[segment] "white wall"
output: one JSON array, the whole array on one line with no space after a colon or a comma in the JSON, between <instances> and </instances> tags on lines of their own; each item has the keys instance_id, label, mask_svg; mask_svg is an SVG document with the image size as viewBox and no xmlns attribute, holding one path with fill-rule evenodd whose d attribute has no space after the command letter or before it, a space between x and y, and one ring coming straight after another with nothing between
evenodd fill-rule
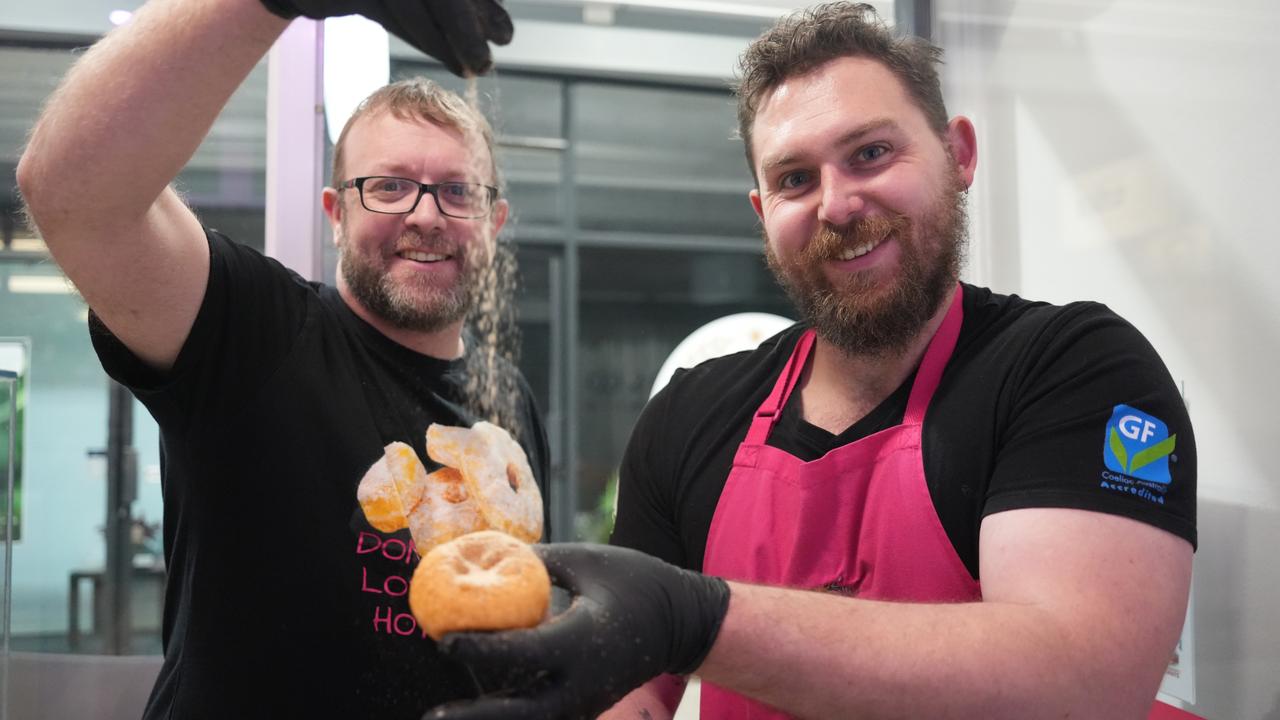
<instances>
[{"instance_id":1,"label":"white wall","mask_svg":"<svg viewBox=\"0 0 1280 720\"><path fill-rule=\"evenodd\" d=\"M1280 105L1274 73L1280 62L1280 8L1266 0L1105 0L1071 3L1024 0L939 0L941 42L947 50L949 111L974 117L980 132L980 181L973 195L976 251L970 276L1001 290L1053 301L1101 299L1138 326L1159 350L1176 380L1184 384L1198 443L1200 544L1195 567L1196 703L1186 707L1205 718L1280 719L1280 570L1270 558L1280 541L1280 486L1272 457L1280 390L1273 367L1280 348L1280 328L1273 309L1280 300L1280 246L1271 210L1280 202L1280 139L1274 128Z\"/></svg>"}]
</instances>

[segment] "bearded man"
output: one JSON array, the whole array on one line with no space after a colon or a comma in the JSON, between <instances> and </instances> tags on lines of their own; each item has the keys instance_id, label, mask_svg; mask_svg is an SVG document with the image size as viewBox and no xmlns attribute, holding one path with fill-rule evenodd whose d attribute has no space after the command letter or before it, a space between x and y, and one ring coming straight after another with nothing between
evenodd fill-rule
<instances>
[{"instance_id":1,"label":"bearded man","mask_svg":"<svg viewBox=\"0 0 1280 720\"><path fill-rule=\"evenodd\" d=\"M763 226L767 260L804 319L752 351L718 358L677 374L643 411L622 463L614 547L551 546L540 549L554 576L579 597L564 615L533 631L446 637L444 649L474 663L505 663L539 673L525 694L458 707L437 717L593 717L642 681L606 717L670 717L685 673L701 676L701 718L1145 718L1177 641L1188 597L1195 528L1195 447L1185 407L1158 355L1136 329L1098 303L1053 306L957 282L965 241L965 195L978 161L972 122L945 114L936 68L941 52L923 40L894 38L866 5L835 3L787 17L747 49L739 91L740 129L756 185L749 198Z\"/></svg>"},{"instance_id":2,"label":"bearded man","mask_svg":"<svg viewBox=\"0 0 1280 720\"><path fill-rule=\"evenodd\" d=\"M405 594L417 559L411 530L371 524L356 495L364 476L375 475L390 443L409 444L426 470L438 467L427 455L425 432L430 424L469 425L485 417L467 386L472 371L464 329L509 210L500 196L492 129L477 109L428 80L404 80L378 90L357 109L335 146L332 184L320 196L341 255L336 287L308 281L202 223L168 185L193 153L226 101L294 18L365 13L462 76L485 72L491 64L489 42L509 42L512 22L498 2L420 0L152 0L81 58L46 107L17 171L29 211L55 259L90 304L93 343L107 372L132 390L159 423L162 441L166 586L163 632L164 662L144 714L146 718L416 717L440 702L477 695L476 675L440 653L411 616ZM549 460L546 437L527 384L516 379L508 430L519 439L545 496Z\"/></svg>"}]
</instances>

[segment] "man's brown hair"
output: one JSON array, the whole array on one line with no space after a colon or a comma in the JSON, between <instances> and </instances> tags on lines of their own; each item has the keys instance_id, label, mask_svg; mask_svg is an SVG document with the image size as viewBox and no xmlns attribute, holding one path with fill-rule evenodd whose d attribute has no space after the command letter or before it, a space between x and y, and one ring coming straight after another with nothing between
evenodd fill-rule
<instances>
[{"instance_id":1,"label":"man's brown hair","mask_svg":"<svg viewBox=\"0 0 1280 720\"><path fill-rule=\"evenodd\" d=\"M494 152L494 134L490 124L481 112L455 93L424 77L414 77L389 84L375 91L360 103L345 124L335 145L333 156L332 183L335 188L344 179L344 146L349 131L360 118L387 111L398 119L427 121L438 126L454 129L470 140L479 140L489 153L488 169L491 176L483 182L501 187Z\"/></svg>"},{"instance_id":2,"label":"man's brown hair","mask_svg":"<svg viewBox=\"0 0 1280 720\"><path fill-rule=\"evenodd\" d=\"M752 126L761 103L767 95L788 79L806 74L834 59L846 57L862 57L880 62L897 77L926 118L931 128L941 136L945 134L948 118L942 96L937 66L942 60L942 50L928 40L915 36L895 36L868 3L831 2L795 12L783 18L750 45L739 59L739 79L735 88L738 105L739 133L744 142L746 157L754 178L756 173L752 143Z\"/></svg>"}]
</instances>

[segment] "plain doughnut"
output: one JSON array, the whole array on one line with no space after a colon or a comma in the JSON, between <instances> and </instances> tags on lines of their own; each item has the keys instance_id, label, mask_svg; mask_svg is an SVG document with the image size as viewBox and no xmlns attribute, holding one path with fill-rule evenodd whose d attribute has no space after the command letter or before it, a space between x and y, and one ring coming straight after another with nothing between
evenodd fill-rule
<instances>
[{"instance_id":1,"label":"plain doughnut","mask_svg":"<svg viewBox=\"0 0 1280 720\"><path fill-rule=\"evenodd\" d=\"M487 530L468 534L436 546L421 559L412 577L408 605L425 633L438 641L446 633L457 631L500 630L533 627L542 621L546 615L550 599L550 578L542 561L527 544L499 531Z\"/></svg>"}]
</instances>

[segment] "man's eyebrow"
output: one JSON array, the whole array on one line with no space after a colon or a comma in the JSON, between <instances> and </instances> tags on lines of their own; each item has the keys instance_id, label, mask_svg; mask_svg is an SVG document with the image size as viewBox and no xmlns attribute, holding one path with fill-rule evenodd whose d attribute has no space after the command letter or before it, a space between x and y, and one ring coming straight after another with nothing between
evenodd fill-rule
<instances>
[{"instance_id":1,"label":"man's eyebrow","mask_svg":"<svg viewBox=\"0 0 1280 720\"><path fill-rule=\"evenodd\" d=\"M893 118L884 117L871 120L851 130L838 138L834 145L843 146L855 143L866 135L885 129L893 129L898 127L898 123ZM764 174L781 167L793 164L799 159L799 155L795 153L787 153L774 157L766 158L761 165L761 169Z\"/></svg>"},{"instance_id":2,"label":"man's eyebrow","mask_svg":"<svg viewBox=\"0 0 1280 720\"><path fill-rule=\"evenodd\" d=\"M392 161L373 165L374 171L367 174L374 176L391 176L417 180L419 174L416 168L402 162ZM454 167L440 174L440 178L435 179L435 182L451 182L462 181L471 182L471 176L479 176L475 172Z\"/></svg>"},{"instance_id":3,"label":"man's eyebrow","mask_svg":"<svg viewBox=\"0 0 1280 720\"><path fill-rule=\"evenodd\" d=\"M372 164L373 172L369 173L385 176L400 176L407 177L409 173L409 166L398 161L381 161Z\"/></svg>"}]
</instances>

